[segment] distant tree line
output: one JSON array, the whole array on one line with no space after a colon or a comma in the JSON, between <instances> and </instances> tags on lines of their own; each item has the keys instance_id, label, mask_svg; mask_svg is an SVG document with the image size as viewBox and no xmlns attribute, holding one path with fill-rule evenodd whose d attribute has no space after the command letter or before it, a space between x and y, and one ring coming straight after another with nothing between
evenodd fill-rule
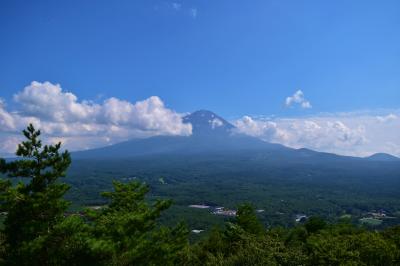
<instances>
[{"instance_id":1,"label":"distant tree line","mask_svg":"<svg viewBox=\"0 0 400 266\"><path fill-rule=\"evenodd\" d=\"M304 224L290 229L280 228L266 229L257 217L254 209L249 203L239 206L236 218L222 227L216 227L203 240L191 245L188 240L189 232L186 226L180 223L173 227L162 226L159 221L162 212L170 207L172 201L160 200L153 203L146 202L145 197L149 190L148 186L139 182L113 182L114 190L101 194L109 201L105 207L97 210L89 209L82 214L66 215L70 203L63 198L70 187L59 179L65 176L71 161L68 151L61 151L61 143L54 145L41 145L40 132L30 125L23 132L26 140L19 144L16 154L22 159L7 161L0 158L0 171L3 176L0 180L0 211L6 214L0 233L0 265L400 265L400 226L390 228L379 232L371 231L353 226L346 219L336 224L328 224L320 218L312 217Z\"/></svg>"}]
</instances>

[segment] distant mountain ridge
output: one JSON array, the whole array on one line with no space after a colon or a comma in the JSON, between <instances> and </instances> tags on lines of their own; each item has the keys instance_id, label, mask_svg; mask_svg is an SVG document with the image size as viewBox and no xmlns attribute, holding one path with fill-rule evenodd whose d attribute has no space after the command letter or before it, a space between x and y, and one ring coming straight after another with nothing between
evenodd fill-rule
<instances>
[{"instance_id":1,"label":"distant mountain ridge","mask_svg":"<svg viewBox=\"0 0 400 266\"><path fill-rule=\"evenodd\" d=\"M212 155L219 154L225 154L240 153L270 158L272 160L288 160L313 163L331 161L367 160L372 161L395 161L399 158L386 154L376 154L367 158L363 158L344 156L305 149L294 149L278 144L268 143L258 138L239 133L235 130L235 126L213 112L206 110L199 110L187 115L183 117L183 123L188 123L192 124L192 135L188 136L156 136L144 139L135 139L119 143L106 147L83 151L75 152L71 155L76 159L85 158L125 158L158 155L179 155L208 154Z\"/></svg>"},{"instance_id":2,"label":"distant mountain ridge","mask_svg":"<svg viewBox=\"0 0 400 266\"><path fill-rule=\"evenodd\" d=\"M122 158L153 155L158 154L187 154L225 152L229 152L245 150L263 150L290 149L278 144L273 144L265 142L257 138L234 132L235 127L230 123L221 117L210 111L204 110L200 110L183 117L183 122L192 124L192 135L188 136L156 136L144 139L135 139L119 143L106 147L72 153L74 158L103 158L107 157L114 158Z\"/></svg>"},{"instance_id":3,"label":"distant mountain ridge","mask_svg":"<svg viewBox=\"0 0 400 266\"><path fill-rule=\"evenodd\" d=\"M400 161L400 158L397 157L390 154L384 153L376 153L370 156L364 158L371 161Z\"/></svg>"}]
</instances>

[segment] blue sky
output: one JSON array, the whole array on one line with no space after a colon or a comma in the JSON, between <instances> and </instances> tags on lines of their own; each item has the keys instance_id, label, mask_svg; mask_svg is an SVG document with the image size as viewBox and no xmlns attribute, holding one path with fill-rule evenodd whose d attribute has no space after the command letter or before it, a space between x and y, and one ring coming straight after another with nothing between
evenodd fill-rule
<instances>
[{"instance_id":1,"label":"blue sky","mask_svg":"<svg viewBox=\"0 0 400 266\"><path fill-rule=\"evenodd\" d=\"M313 112L323 111L330 112L378 108L394 108L400 105L400 1L258 1L132 1L119 1L113 4L109 1L2 1L0 23L0 74L1 95L7 99L33 80L60 83L66 89L75 93L82 99L95 99L98 95L111 96L134 101L154 95L160 96L168 105L181 112L191 111L201 108L210 109L225 116L239 116L245 114L293 114L281 105L284 98L301 88L313 103ZM197 9L196 17L189 15L189 9ZM180 5L179 10L174 9L173 2Z\"/></svg>"},{"instance_id":2,"label":"blue sky","mask_svg":"<svg viewBox=\"0 0 400 266\"><path fill-rule=\"evenodd\" d=\"M0 96L9 113L19 113L32 116L14 97L33 81L60 84L63 92L72 92L81 101L85 100L100 103L112 97L133 103L146 100L151 96L158 96L165 106L179 113L189 112L199 109L209 109L229 119L239 119L245 115L275 116L282 118L321 117L321 113L328 114L363 112L378 113L383 117L395 115L400 106L400 1L269 1L189 1L28 1L8 0L0 2ZM304 99L287 106L285 101L299 90L303 92ZM311 108L301 108L303 101L309 102ZM349 122L346 126L356 128L360 124ZM399 147L391 152L400 154Z\"/></svg>"}]
</instances>

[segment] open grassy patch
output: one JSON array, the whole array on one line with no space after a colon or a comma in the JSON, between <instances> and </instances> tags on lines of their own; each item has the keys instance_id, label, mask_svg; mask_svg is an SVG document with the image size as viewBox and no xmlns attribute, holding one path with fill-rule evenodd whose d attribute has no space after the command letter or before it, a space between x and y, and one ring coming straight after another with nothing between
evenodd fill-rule
<instances>
[{"instance_id":1,"label":"open grassy patch","mask_svg":"<svg viewBox=\"0 0 400 266\"><path fill-rule=\"evenodd\" d=\"M381 224L382 222L382 220L371 218L361 218L359 221L363 224L369 225L372 226L377 226Z\"/></svg>"}]
</instances>

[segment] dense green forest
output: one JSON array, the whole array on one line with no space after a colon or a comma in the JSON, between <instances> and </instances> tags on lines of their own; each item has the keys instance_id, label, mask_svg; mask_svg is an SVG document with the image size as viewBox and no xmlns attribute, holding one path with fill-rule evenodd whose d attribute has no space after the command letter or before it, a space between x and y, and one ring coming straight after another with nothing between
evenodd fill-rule
<instances>
[{"instance_id":1,"label":"dense green forest","mask_svg":"<svg viewBox=\"0 0 400 266\"><path fill-rule=\"evenodd\" d=\"M4 219L0 237L0 264L5 265L239 265L400 265L400 226L393 226L377 231L355 224L348 212L381 206L388 212L395 212L390 202L397 204L389 187L373 202L362 189L358 190L359 197L348 199L340 198L337 190L343 187L332 181L332 194L325 195L321 185L321 199L336 196L339 200L331 205L325 201L320 205L315 203L315 195L304 196L310 193L314 193L318 186L297 194L295 190L307 189L295 177L282 184L276 179L274 184L284 186L292 196L293 200L271 207L260 213L256 209L267 208L267 204L273 202L258 195L263 187L256 183L248 187L249 191L255 192L254 198L236 196L234 201L229 194L222 194L220 181L213 185L208 184L209 195L196 194L188 183L168 189L168 184L180 184L179 176L188 175L188 169L183 169L181 174L177 173L176 179L168 173L156 173L151 180L144 171L142 175L124 177L114 182L107 179L98 179L90 190L81 190L74 182L83 182L90 187L93 177L69 180L72 186L65 183L68 168L72 162L68 151L60 152L61 145L42 145L39 132L30 125L24 132L26 139L17 149L18 160L0 160L0 169L3 176L0 183L0 207ZM215 204L237 209L235 217L215 220L215 226L196 241L190 241L190 225L178 222L172 211L168 216L172 202L164 196L179 187L176 212L193 216L205 210L183 208L189 203L184 194L192 195L191 203ZM339 206L330 210L338 214L345 214L336 219L328 219L313 215L290 227L276 226L270 222L265 214L278 210L290 212L290 216L297 211L304 211L292 202L304 200L305 205L313 206L317 211L334 206L339 202L348 202L349 210ZM235 173L234 178L227 178L226 182L240 182L240 176ZM217 219L215 215L206 212L202 219ZM285 195L267 191L280 199ZM366 206L354 207L357 200ZM204 169L214 166L205 161ZM117 175L119 170L113 170L109 175ZM97 189L98 194L102 191L101 196L93 196ZM205 202L203 196L209 197L209 202ZM81 201L71 203L74 198ZM354 188L349 182L349 190ZM82 175L86 174L83 166ZM97 164L101 172L101 164ZM82 207L89 204L89 208Z\"/></svg>"},{"instance_id":2,"label":"dense green forest","mask_svg":"<svg viewBox=\"0 0 400 266\"><path fill-rule=\"evenodd\" d=\"M251 202L255 208L265 210L257 215L267 227L274 226L290 227L297 225L295 218L297 214L305 214L309 216L320 216L330 222L335 222L344 216L359 224L363 221L369 222L361 219L371 217L371 213L383 211L387 216L374 223L366 223L375 229L400 224L400 200L398 193L400 186L400 162L356 162L329 164L320 163L310 164L276 161L269 158L265 159L261 154L234 153L230 154L201 154L190 156L157 156L111 160L74 160L64 181L70 184L71 188L66 197L73 202L74 207L104 205L105 201L99 196L99 191L110 191L113 178L124 183L133 179L150 185L149 199L167 198L173 200L174 204L162 217L163 221L172 224L181 219L188 223L190 229L201 229L210 230L214 224L224 224L226 218L210 214L208 210L187 208L192 204L203 204L213 206L222 206L232 209L244 202Z\"/></svg>"}]
</instances>

